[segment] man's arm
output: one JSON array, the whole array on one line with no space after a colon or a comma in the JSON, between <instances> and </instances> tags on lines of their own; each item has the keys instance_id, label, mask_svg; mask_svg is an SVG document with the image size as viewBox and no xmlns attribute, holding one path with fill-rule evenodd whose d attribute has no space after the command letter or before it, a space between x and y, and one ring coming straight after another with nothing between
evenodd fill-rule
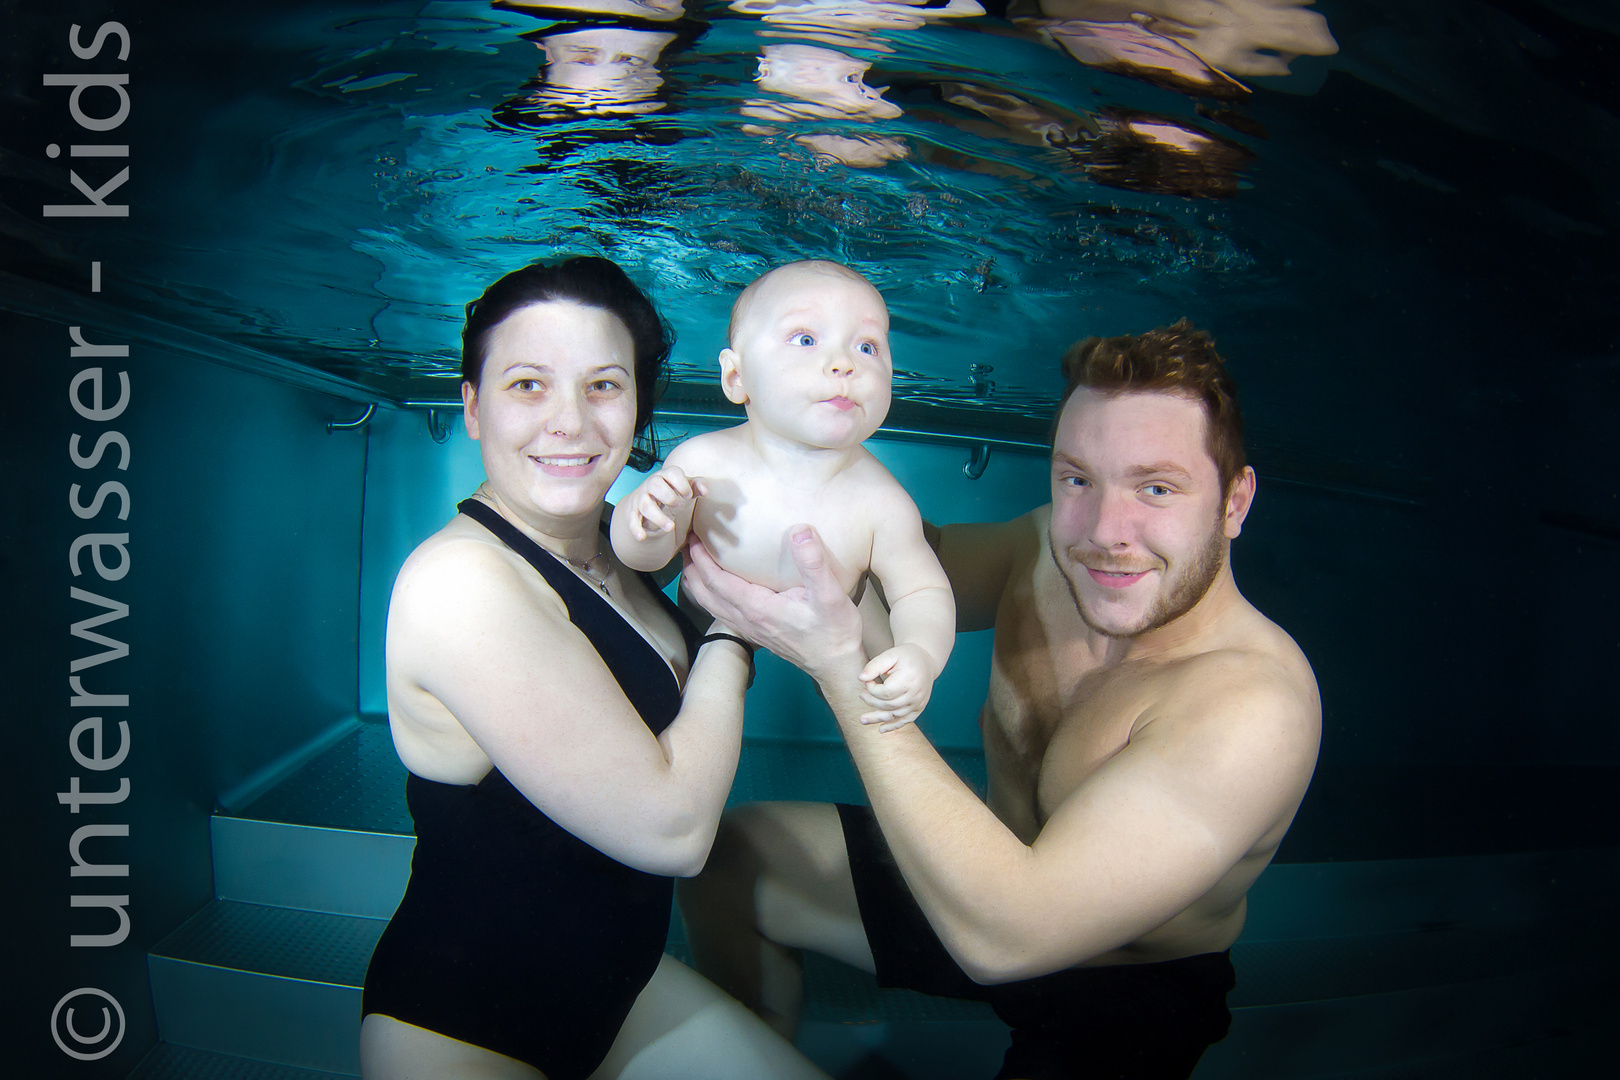
<instances>
[{"instance_id":1,"label":"man's arm","mask_svg":"<svg viewBox=\"0 0 1620 1080\"><path fill-rule=\"evenodd\" d=\"M1303 793L1315 755L1315 724L1303 722L1292 691L1264 677L1189 701L1139 727L1127 746L1085 780L1057 807L1032 845L1025 845L960 781L918 731L910 727L881 738L858 722L862 704L835 678L823 684L895 859L925 914L951 954L975 980L990 983L1033 977L1086 961L1136 940L1185 910L1238 864L1263 836L1291 814Z\"/></svg>"},{"instance_id":2,"label":"man's arm","mask_svg":"<svg viewBox=\"0 0 1620 1080\"><path fill-rule=\"evenodd\" d=\"M925 536L937 555L949 581L955 601L957 630L962 633L993 628L1000 600L1014 565L1040 542L1033 512L1004 523L935 525L924 522Z\"/></svg>"},{"instance_id":3,"label":"man's arm","mask_svg":"<svg viewBox=\"0 0 1620 1080\"><path fill-rule=\"evenodd\" d=\"M832 707L901 871L946 948L972 978L990 984L1058 971L1134 941L1186 909L1239 863L1261 838L1287 820L1310 778L1319 724L1284 674L1241 659L1219 658L1199 674L1185 700L1168 699L1158 714L1139 724L1127 747L1088 777L1053 813L1033 845L1025 845L965 786L915 727L884 734L858 722L863 710L854 677L864 659L859 649L859 619L826 570L818 542L810 535L791 546L807 585L778 595L728 576L698 547L687 570L694 593L714 614L814 675Z\"/></svg>"}]
</instances>

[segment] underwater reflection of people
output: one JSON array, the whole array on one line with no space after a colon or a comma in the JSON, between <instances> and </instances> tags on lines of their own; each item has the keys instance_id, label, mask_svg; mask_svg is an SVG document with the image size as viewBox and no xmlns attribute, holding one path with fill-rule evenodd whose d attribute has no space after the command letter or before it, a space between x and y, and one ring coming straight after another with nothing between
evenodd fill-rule
<instances>
[{"instance_id":1,"label":"underwater reflection of people","mask_svg":"<svg viewBox=\"0 0 1620 1080\"><path fill-rule=\"evenodd\" d=\"M1233 76L1281 76L1290 74L1289 62L1301 55L1324 56L1338 52L1338 46L1323 15L1309 9L1312 0L1035 0L1028 2L1015 1L1008 11L1013 18L1044 16L1061 20L1082 20L1097 23L1135 23L1150 32L1179 42L1212 68Z\"/></svg>"},{"instance_id":2,"label":"underwater reflection of people","mask_svg":"<svg viewBox=\"0 0 1620 1080\"><path fill-rule=\"evenodd\" d=\"M498 0L493 6L543 17L571 18L577 15L614 15L637 19L656 21L673 21L685 15L684 0L544 0L534 3L526 3L521 0Z\"/></svg>"},{"instance_id":3,"label":"underwater reflection of people","mask_svg":"<svg viewBox=\"0 0 1620 1080\"><path fill-rule=\"evenodd\" d=\"M1223 198L1237 194L1240 171L1254 155L1237 143L1162 115L1110 108L1097 116L1101 132L1079 154L1089 177L1102 184L1140 192L1198 198Z\"/></svg>"},{"instance_id":4,"label":"underwater reflection of people","mask_svg":"<svg viewBox=\"0 0 1620 1080\"><path fill-rule=\"evenodd\" d=\"M838 29L915 29L934 21L983 15L986 10L975 0L949 0L941 5L926 0L729 0L729 9L741 14L760 15L765 22L786 26Z\"/></svg>"},{"instance_id":5,"label":"underwater reflection of people","mask_svg":"<svg viewBox=\"0 0 1620 1080\"><path fill-rule=\"evenodd\" d=\"M642 113L660 110L666 104L655 96L664 82L656 64L661 54L678 36L673 32L618 25L576 25L562 28L552 27L534 41L547 58L542 75L544 84L527 99L531 105L556 105L582 112L607 113Z\"/></svg>"},{"instance_id":6,"label":"underwater reflection of people","mask_svg":"<svg viewBox=\"0 0 1620 1080\"><path fill-rule=\"evenodd\" d=\"M975 135L1031 146L1046 146L1065 153L1070 164L1082 168L1092 181L1119 189L1200 198L1230 197L1239 191L1240 172L1254 157L1243 145L1169 116L1111 107L1094 113L1073 113L1052 104L1029 100L1000 87L952 81L913 85L907 103L915 119L946 124ZM919 152L942 164L991 172L1006 171L1001 163L958 155L944 156L926 149ZM911 99L924 92L931 96L937 107L924 107Z\"/></svg>"},{"instance_id":7,"label":"underwater reflection of people","mask_svg":"<svg viewBox=\"0 0 1620 1080\"><path fill-rule=\"evenodd\" d=\"M903 111L863 80L870 64L841 52L818 46L794 43L768 45L763 48L755 81L759 88L778 96L771 98L750 98L738 111L751 119L784 122L825 119L870 120L899 118ZM893 137L842 132L789 132L791 138L817 155L854 167L877 167L907 155L906 143ZM744 132L765 136L781 134L783 129L772 126L745 125Z\"/></svg>"},{"instance_id":8,"label":"underwater reflection of people","mask_svg":"<svg viewBox=\"0 0 1620 1080\"><path fill-rule=\"evenodd\" d=\"M789 100L749 101L742 111L746 115L769 119L788 119L797 117L891 119L902 115L899 107L883 99L882 91L864 83L870 64L833 49L801 44L773 44L763 48L755 81L760 88Z\"/></svg>"},{"instance_id":9,"label":"underwater reflection of people","mask_svg":"<svg viewBox=\"0 0 1620 1080\"><path fill-rule=\"evenodd\" d=\"M1248 88L1225 73L1211 66L1181 43L1156 33L1135 22L1094 22L1083 20L1041 20L1034 23L1079 62L1101 70L1132 76L1181 92L1222 97L1236 97L1248 94Z\"/></svg>"}]
</instances>

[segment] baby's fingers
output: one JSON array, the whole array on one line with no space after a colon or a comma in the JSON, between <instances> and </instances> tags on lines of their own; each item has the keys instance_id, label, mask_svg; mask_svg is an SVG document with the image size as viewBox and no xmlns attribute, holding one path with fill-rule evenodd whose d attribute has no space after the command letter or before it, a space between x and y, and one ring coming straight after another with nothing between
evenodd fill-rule
<instances>
[{"instance_id":1,"label":"baby's fingers","mask_svg":"<svg viewBox=\"0 0 1620 1080\"><path fill-rule=\"evenodd\" d=\"M868 684L872 684L883 678L893 671L897 664L897 659L889 653L883 653L868 662L859 674L861 681Z\"/></svg>"},{"instance_id":2,"label":"baby's fingers","mask_svg":"<svg viewBox=\"0 0 1620 1080\"><path fill-rule=\"evenodd\" d=\"M920 710L908 709L892 709L863 714L861 720L863 725L879 724L879 732L885 733L896 730L916 721L920 715Z\"/></svg>"},{"instance_id":3,"label":"baby's fingers","mask_svg":"<svg viewBox=\"0 0 1620 1080\"><path fill-rule=\"evenodd\" d=\"M671 531L674 527L674 521L657 503L649 500L640 509L639 514L635 515L636 521L632 524L640 524L644 530L638 539L645 540L650 533L663 533Z\"/></svg>"}]
</instances>

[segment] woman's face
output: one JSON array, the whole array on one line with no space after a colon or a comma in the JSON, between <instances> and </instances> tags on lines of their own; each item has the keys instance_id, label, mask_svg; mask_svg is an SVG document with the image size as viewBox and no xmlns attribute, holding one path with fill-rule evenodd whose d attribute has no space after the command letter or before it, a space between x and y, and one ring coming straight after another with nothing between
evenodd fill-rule
<instances>
[{"instance_id":1,"label":"woman's face","mask_svg":"<svg viewBox=\"0 0 1620 1080\"><path fill-rule=\"evenodd\" d=\"M594 522L609 488L627 461L633 439L637 407L632 336L619 318L608 311L561 300L522 307L495 326L489 337L479 386L462 385L468 435L479 441L489 487L504 505L534 527L550 532L563 521L583 517Z\"/></svg>"}]
</instances>

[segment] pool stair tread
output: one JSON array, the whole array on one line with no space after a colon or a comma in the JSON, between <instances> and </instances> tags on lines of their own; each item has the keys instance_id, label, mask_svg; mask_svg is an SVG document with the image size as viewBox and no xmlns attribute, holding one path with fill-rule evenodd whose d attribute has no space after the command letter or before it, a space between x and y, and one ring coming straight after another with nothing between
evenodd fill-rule
<instances>
[{"instance_id":1,"label":"pool stair tread","mask_svg":"<svg viewBox=\"0 0 1620 1080\"><path fill-rule=\"evenodd\" d=\"M127 1080L353 1080L359 1073L339 1073L308 1069L223 1054L161 1042L148 1052L129 1075Z\"/></svg>"}]
</instances>

